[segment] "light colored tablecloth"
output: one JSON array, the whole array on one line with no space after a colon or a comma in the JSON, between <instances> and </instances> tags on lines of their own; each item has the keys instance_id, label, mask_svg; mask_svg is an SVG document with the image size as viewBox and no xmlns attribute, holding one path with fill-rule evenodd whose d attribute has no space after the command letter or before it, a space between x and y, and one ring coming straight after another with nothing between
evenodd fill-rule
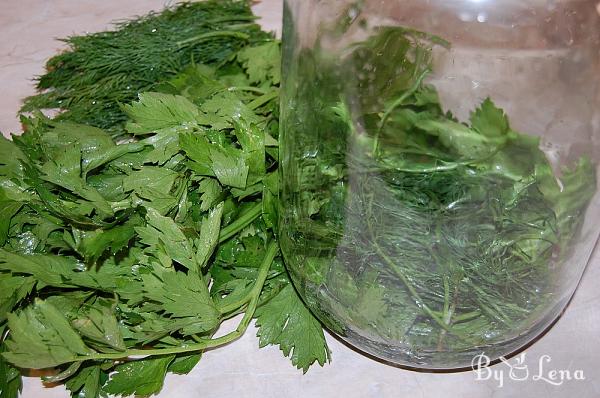
<instances>
[{"instance_id":1,"label":"light colored tablecloth","mask_svg":"<svg viewBox=\"0 0 600 398\"><path fill-rule=\"evenodd\" d=\"M255 329L251 328L243 338L231 345L206 353L199 366L189 376L169 376L160 397L183 398L259 397L263 398L322 397L362 398L367 397L401 398L450 397L473 398L567 398L600 398L600 256L596 254L571 305L553 329L527 350L524 364L528 367L530 377L525 381L511 380L508 366L501 364L491 367L497 377L479 381L473 372L446 374L421 373L391 367L362 356L328 336L333 353L333 362L323 368L314 367L305 375L298 371L273 347L259 350ZM45 60L63 47L55 38L109 28L109 21L162 8L165 0L2 0L0 6L0 130L6 134L21 129L15 115L22 98L33 93L32 77L42 73ZM281 0L264 0L255 6L256 12L263 17L262 23L269 30L280 30ZM68 397L63 388L44 388L37 379L26 379L22 397ZM549 355L552 362L543 362L542 375L548 378L551 370L582 371L586 380L569 380L557 386L536 377L540 372L540 361L546 360Z\"/></svg>"}]
</instances>

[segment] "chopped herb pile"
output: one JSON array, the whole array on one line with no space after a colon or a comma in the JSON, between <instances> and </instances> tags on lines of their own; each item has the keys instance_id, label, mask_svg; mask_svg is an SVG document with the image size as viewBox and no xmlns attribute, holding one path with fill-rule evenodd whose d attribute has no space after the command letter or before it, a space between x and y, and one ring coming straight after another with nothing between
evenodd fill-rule
<instances>
[{"instance_id":1,"label":"chopped herb pile","mask_svg":"<svg viewBox=\"0 0 600 398\"><path fill-rule=\"evenodd\" d=\"M16 398L21 388L21 369L56 369L44 381L64 384L74 397L149 395L160 392L166 373L188 374L201 359L203 349L222 346L240 337L255 318L261 345L277 344L294 365L306 372L311 364L328 362L329 354L321 325L306 308L292 286L284 268L275 237L278 183L279 43L255 26L246 1L214 1L187 4L120 25L117 30L68 39L73 49L52 59L39 87L51 90L27 101L26 109L60 106L68 110L52 121L38 112L23 118L24 134L0 142L0 398ZM240 315L237 328L214 337L223 321Z\"/></svg>"}]
</instances>

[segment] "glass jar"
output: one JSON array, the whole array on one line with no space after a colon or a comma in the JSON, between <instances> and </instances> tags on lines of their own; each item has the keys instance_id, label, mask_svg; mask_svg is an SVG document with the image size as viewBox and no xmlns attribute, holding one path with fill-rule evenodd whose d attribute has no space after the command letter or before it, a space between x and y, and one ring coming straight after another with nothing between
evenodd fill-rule
<instances>
[{"instance_id":1,"label":"glass jar","mask_svg":"<svg viewBox=\"0 0 600 398\"><path fill-rule=\"evenodd\" d=\"M477 354L484 353L493 360L521 348L553 323L574 293L600 233L600 203L597 187L599 152L600 10L595 1L583 0L287 0L285 7L281 123L281 170L282 176L280 238L283 252L295 285L309 307L329 329L360 350L401 365L431 369L468 367Z\"/></svg>"}]
</instances>

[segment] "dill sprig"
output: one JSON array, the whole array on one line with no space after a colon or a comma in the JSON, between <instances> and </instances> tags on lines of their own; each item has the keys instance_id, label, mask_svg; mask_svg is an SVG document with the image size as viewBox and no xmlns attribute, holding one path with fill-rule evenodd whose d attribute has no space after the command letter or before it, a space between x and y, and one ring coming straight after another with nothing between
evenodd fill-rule
<instances>
[{"instance_id":1,"label":"dill sprig","mask_svg":"<svg viewBox=\"0 0 600 398\"><path fill-rule=\"evenodd\" d=\"M40 94L27 98L21 111L58 108L65 111L56 119L88 124L118 133L127 119L120 106L136 99L138 93L151 90L159 83L169 79L192 63L219 64L227 60L238 50L244 46L270 39L271 35L262 31L246 0L211 0L192 3L187 2L160 12L152 12L145 16L116 23L114 31L107 31L81 36L73 36L62 40L69 46L68 50L50 59L46 64L47 73L39 77L37 85Z\"/></svg>"}]
</instances>

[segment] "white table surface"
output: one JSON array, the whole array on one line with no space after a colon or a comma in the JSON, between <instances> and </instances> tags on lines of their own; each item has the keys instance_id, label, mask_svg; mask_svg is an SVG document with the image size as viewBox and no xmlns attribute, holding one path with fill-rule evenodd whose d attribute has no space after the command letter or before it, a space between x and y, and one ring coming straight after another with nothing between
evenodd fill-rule
<instances>
[{"instance_id":1,"label":"white table surface","mask_svg":"<svg viewBox=\"0 0 600 398\"><path fill-rule=\"evenodd\" d=\"M524 364L528 366L529 378L524 381L511 380L508 367L503 363L490 368L505 378L501 388L497 380L478 381L474 372L438 374L416 372L388 366L363 356L328 336L333 362L322 368L314 367L305 375L293 368L274 346L259 350L255 329L251 327L245 336L233 344L207 353L193 372L186 376L168 376L160 397L178 398L197 397L207 398L236 397L286 398L290 397L332 397L355 398L374 397L397 398L453 397L470 398L554 397L600 398L600 256L597 252L589 265L581 285L566 313L550 331L527 350ZM41 74L46 59L61 49L63 45L54 38L109 28L109 21L160 9L165 5L165 0L0 0L0 131L7 135L20 129L16 114L22 98L34 92L32 77ZM581 370L586 380L570 380L556 386L542 380L534 380L544 355L549 355L552 361L544 363L543 374L551 370ZM282 0L264 0L255 6L255 11L263 18L261 22L267 29L280 31ZM68 397L63 387L46 388L35 378L26 378L22 397Z\"/></svg>"}]
</instances>

